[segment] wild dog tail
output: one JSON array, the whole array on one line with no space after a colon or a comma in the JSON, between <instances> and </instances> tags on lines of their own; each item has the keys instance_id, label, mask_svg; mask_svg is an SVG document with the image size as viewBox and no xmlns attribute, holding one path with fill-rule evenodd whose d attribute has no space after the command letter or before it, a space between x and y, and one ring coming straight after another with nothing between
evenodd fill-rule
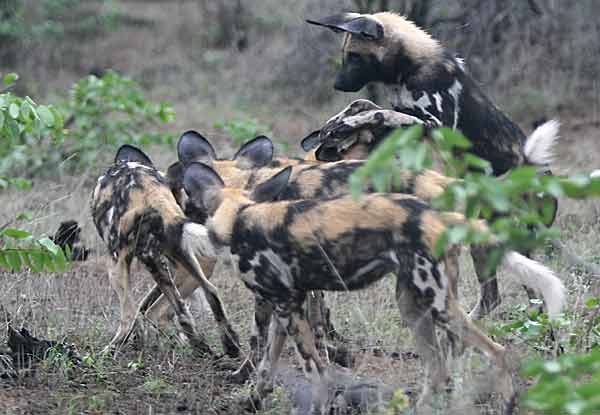
<instances>
[{"instance_id":1,"label":"wild dog tail","mask_svg":"<svg viewBox=\"0 0 600 415\"><path fill-rule=\"evenodd\" d=\"M203 225L191 222L187 222L183 226L181 245L183 251L195 257L197 256L201 257L216 258L217 254L215 249L209 238L207 228Z\"/></svg>"},{"instance_id":2,"label":"wild dog tail","mask_svg":"<svg viewBox=\"0 0 600 415\"><path fill-rule=\"evenodd\" d=\"M550 120L537 127L526 140L524 147L524 153L527 163L535 165L546 165L551 164L554 160L554 155L553 148L559 137L559 131L560 123L556 120Z\"/></svg>"},{"instance_id":3,"label":"wild dog tail","mask_svg":"<svg viewBox=\"0 0 600 415\"><path fill-rule=\"evenodd\" d=\"M536 292L541 293L547 307L549 317L554 318L560 313L566 300L566 288L562 282L551 269L540 263L514 251L508 251L504 256L500 265L506 267L517 281ZM487 232L489 229L485 220L469 220L459 213L451 212L441 212L440 216L445 225L459 225L469 224L478 231ZM491 247L499 242L492 241L488 243Z\"/></svg>"},{"instance_id":4,"label":"wild dog tail","mask_svg":"<svg viewBox=\"0 0 600 415\"><path fill-rule=\"evenodd\" d=\"M561 311L566 300L566 290L564 285L554 272L541 263L526 257L514 251L509 251L505 255L501 264L508 268L513 276L522 284L542 294L544 300L547 308L548 314L551 319L556 317Z\"/></svg>"}]
</instances>

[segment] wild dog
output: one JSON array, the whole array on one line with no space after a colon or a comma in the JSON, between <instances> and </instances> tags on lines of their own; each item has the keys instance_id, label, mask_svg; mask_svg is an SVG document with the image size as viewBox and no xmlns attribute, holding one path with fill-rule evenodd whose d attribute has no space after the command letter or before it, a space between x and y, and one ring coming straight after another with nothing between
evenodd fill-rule
<instances>
[{"instance_id":1,"label":"wild dog","mask_svg":"<svg viewBox=\"0 0 600 415\"><path fill-rule=\"evenodd\" d=\"M502 371L501 388L507 397L512 396L512 384L504 348L490 339L471 322L455 298L456 271L452 261L440 260L434 255L436 242L449 225L468 223L463 215L456 213L441 213L433 210L414 196L397 194L369 194L357 201L350 196L322 200L274 201L287 185L292 170L289 166L270 179L257 185L252 191L236 188L227 188L221 177L210 167L194 161L185 169L183 184L192 204L208 212L207 224L209 239L217 246L228 246L238 265L242 280L257 298L259 333L268 336L267 346L257 372L257 392L261 398L272 390L274 373L287 335L293 336L306 373L322 384L327 375L327 368L317 352L312 332L305 316L304 303L308 292L316 290L346 291L366 288L390 272L397 276L397 298L402 318L413 328L433 391L438 391L447 378L446 368L436 340L435 325L451 331L467 344L476 347L494 361ZM502 261L515 273L527 275L544 274L544 279L554 281L553 287L546 286L544 294L552 316L561 310L564 300L564 286L546 267L515 252L508 252ZM474 221L473 225L485 231L486 225L481 221ZM324 401L313 397L319 410ZM267 335L267 329L271 313L274 318Z\"/></svg>"},{"instance_id":2,"label":"wild dog","mask_svg":"<svg viewBox=\"0 0 600 415\"><path fill-rule=\"evenodd\" d=\"M186 195L182 188L182 179L183 165L195 160L201 160L210 163L230 188L249 189L271 177L285 166L291 166L292 170L289 185L279 194L279 200L313 199L326 198L347 194L348 190L346 185L351 174L364 164L364 161L343 161L336 163L326 163L306 161L297 159L273 159L273 143L266 137L260 136L243 145L231 160L219 159L211 143L195 131L188 131L181 136L177 148L180 161L170 167L167 174L172 190L185 210L187 216L202 223L206 222L206 214L202 209L198 210L194 205L186 202ZM431 170L416 174L404 172L391 190L395 192L412 193L429 201L440 194L455 180ZM326 336L334 340L338 337L330 317L330 312L325 303L322 293L312 293L308 296L310 320L316 337L318 349L325 355L326 346L323 341ZM156 307L161 307L163 317L168 311L167 305L163 299ZM339 350L330 349L336 357L347 358L346 354L339 355ZM257 345L254 334L251 341L252 349L256 349ZM194 282L186 286L190 289Z\"/></svg>"},{"instance_id":3,"label":"wild dog","mask_svg":"<svg viewBox=\"0 0 600 415\"><path fill-rule=\"evenodd\" d=\"M368 100L357 100L329 120L319 133L323 148L321 154L342 153L352 145L345 140L356 130L375 128L387 130L420 122L428 127L444 126L460 130L474 144L470 151L491 163L494 175L500 175L517 166L525 164L544 166L551 160L552 134L541 134L542 140L534 145L536 151L529 149L527 144L533 145L531 137L527 140L522 130L494 105L468 73L464 61L451 53L425 31L402 16L388 12L371 14L344 13L306 22L344 33L342 52L342 65L336 76L334 88L345 92L358 91L371 82L382 83L392 102L392 109L385 109ZM482 316L493 310L500 300L495 276L484 273L487 254L478 251L475 264L480 281L487 281L479 307ZM557 212L557 199L546 197ZM539 131L556 129L555 125L547 124ZM546 226L550 226L554 220L555 214ZM386 135L379 133L377 139Z\"/></svg>"},{"instance_id":4,"label":"wild dog","mask_svg":"<svg viewBox=\"0 0 600 415\"><path fill-rule=\"evenodd\" d=\"M463 60L452 54L426 32L404 17L393 13L383 12L374 14L343 13L307 22L344 33L342 53L343 63L336 77L334 88L341 91L358 91L371 82L382 83L392 98L392 110L384 109L367 100L358 100L338 115L339 127L346 130L356 130L368 125L395 127L410 124L408 115L432 126L447 126L461 131L473 142L472 153L490 161L495 175L500 175L521 164L545 164L547 152L525 154L525 136L518 126L493 104L467 72ZM406 116L397 123L390 120L401 116Z\"/></svg>"},{"instance_id":5,"label":"wild dog","mask_svg":"<svg viewBox=\"0 0 600 415\"><path fill-rule=\"evenodd\" d=\"M178 145L178 156L182 164L195 160L201 160L212 166L223 179L227 186L233 188L248 189L272 176L282 167L291 166L292 170L288 186L278 195L279 200L320 199L340 196L349 193L347 182L352 174L366 162L359 160L344 160L336 162L324 163L283 158L273 159L273 145L267 137L258 137L242 146L231 161L218 159L215 151L209 141L196 132L188 131L181 136ZM433 170L425 170L419 173L403 171L389 190L390 192L412 194L428 203L443 193L452 184L459 179L443 175ZM175 193L185 194L181 189L183 165L169 171L169 180ZM203 222L205 213L194 211L193 205L186 205L186 212L191 217L202 217ZM548 134L547 130L536 131L531 137L533 143L538 143L543 132ZM532 287L529 282L522 282L526 287L536 290L547 282L539 280ZM483 271L487 263L483 261L476 261L475 255L473 255L476 264L481 264L479 275L484 275ZM475 246L471 249L478 253L483 250L483 247ZM482 290L485 294L486 280L481 280ZM367 188L366 192L373 192L374 188ZM327 327L333 326L328 322Z\"/></svg>"},{"instance_id":6,"label":"wild dog","mask_svg":"<svg viewBox=\"0 0 600 415\"><path fill-rule=\"evenodd\" d=\"M178 156L180 161L169 168L168 175L172 190L178 197L188 216L206 223L206 212L187 202L187 197L182 188L184 165L194 160L202 160L210 164L223 179L227 187L250 190L276 173L284 166L292 166L289 183L278 196L278 200L324 199L348 194L348 180L351 174L365 162L358 160L324 163L281 158L273 160L273 144L267 137L261 136L243 145L231 160L219 159L211 143L195 131L188 131L181 136L178 145ZM432 170L426 170L418 174L403 172L395 185L390 190L394 192L412 194L428 202L443 193L450 184L454 183L457 179L442 175ZM329 333L335 333L335 328L329 317L330 313L320 293L310 293L309 298L309 314L320 318L309 318L317 343L318 350L325 351L323 340ZM163 320L168 320L168 304L162 299L154 307ZM553 282L552 281L529 279L520 282L535 289ZM185 286L180 289L184 297L196 287L192 281L185 281ZM255 332L251 341L253 351L261 347ZM252 362L254 356L252 352L246 363ZM246 364L241 366L246 370L250 369ZM373 188L366 191L372 192Z\"/></svg>"},{"instance_id":7,"label":"wild dog","mask_svg":"<svg viewBox=\"0 0 600 415\"><path fill-rule=\"evenodd\" d=\"M211 244L207 242L207 232L204 226L194 223L185 216L172 194L165 177L155 169L149 157L135 147L124 145L117 152L114 163L104 175L100 176L91 198L91 212L97 231L106 244L112 261L109 271L109 281L120 299L120 327L106 349L113 350L124 342L134 328L135 314L130 298L130 264L135 257L148 269L159 288L175 311L182 332L196 349L203 353L211 353L211 349L201 334L197 333L192 317L173 283L170 263L174 264L175 268L186 270L203 290L208 300L221 331L223 345L227 354L237 356L239 349L237 335L229 323L224 309L215 287L207 280L198 259L209 268L214 264L215 253Z\"/></svg>"}]
</instances>

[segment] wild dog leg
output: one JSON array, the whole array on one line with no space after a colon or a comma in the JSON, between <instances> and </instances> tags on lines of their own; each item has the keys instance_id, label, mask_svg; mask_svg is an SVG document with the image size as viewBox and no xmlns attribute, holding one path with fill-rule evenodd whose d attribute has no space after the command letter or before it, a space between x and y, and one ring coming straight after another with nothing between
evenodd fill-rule
<instances>
[{"instance_id":1,"label":"wild dog leg","mask_svg":"<svg viewBox=\"0 0 600 415\"><path fill-rule=\"evenodd\" d=\"M499 387L500 391L506 400L509 401L513 398L514 390L511 376L508 364L506 358L505 348L492 340L476 326L472 322L454 298L449 298L447 310L448 314L448 328L461 338L464 343L476 348L490 358L501 370L501 377Z\"/></svg>"},{"instance_id":2,"label":"wild dog leg","mask_svg":"<svg viewBox=\"0 0 600 415\"><path fill-rule=\"evenodd\" d=\"M104 350L109 351L121 346L124 340L131 329L135 319L135 311L131 302L130 295L130 271L131 259L127 255L123 255L113 262L109 270L109 280L112 287L119 299L120 307L120 324L116 334Z\"/></svg>"},{"instance_id":3,"label":"wild dog leg","mask_svg":"<svg viewBox=\"0 0 600 415\"><path fill-rule=\"evenodd\" d=\"M167 262L163 257L149 249L142 252L139 256L141 261L145 264L161 291L169 301L174 309L177 316L178 323L182 331L190 341L193 347L202 353L208 354L212 354L210 347L202 337L196 331L192 316L183 301L172 280L169 270Z\"/></svg>"},{"instance_id":4,"label":"wild dog leg","mask_svg":"<svg viewBox=\"0 0 600 415\"><path fill-rule=\"evenodd\" d=\"M265 339L267 342L266 347L263 352L262 357L257 370L258 376L256 389L260 399L263 398L273 391L274 382L274 378L281 353L285 344L287 337L286 329L281 325L279 319L273 319L268 327L268 335Z\"/></svg>"},{"instance_id":5,"label":"wild dog leg","mask_svg":"<svg viewBox=\"0 0 600 415\"><path fill-rule=\"evenodd\" d=\"M455 246L448 249L444 257L444 265L445 267L444 272L448 279L449 287L452 294L455 299L458 299L458 284L460 273L459 262L460 250L460 246ZM450 331L447 331L447 336L451 352L456 356L462 354L463 350L463 344L460 340L460 338Z\"/></svg>"},{"instance_id":6,"label":"wild dog leg","mask_svg":"<svg viewBox=\"0 0 600 415\"><path fill-rule=\"evenodd\" d=\"M263 358L265 348L268 342L269 326L272 318L273 310L272 305L259 296L255 296L255 303L254 318L252 332L250 339L250 352L238 370L234 372L231 376L232 381L239 383L243 383L250 375L254 370L259 360Z\"/></svg>"},{"instance_id":7,"label":"wild dog leg","mask_svg":"<svg viewBox=\"0 0 600 415\"><path fill-rule=\"evenodd\" d=\"M429 384L425 383L424 388L420 396L418 406L431 399L433 393L437 393L441 391L448 378L448 374L445 361L436 335L434 322L431 311L418 304L416 299L422 296L414 290L408 287L398 277L398 282L396 295L401 317L405 322L414 332L417 350L425 367L425 379L429 379Z\"/></svg>"},{"instance_id":8,"label":"wild dog leg","mask_svg":"<svg viewBox=\"0 0 600 415\"><path fill-rule=\"evenodd\" d=\"M501 300L498 287L498 283L494 272L487 271L487 266L490 249L483 246L471 245L471 254L476 273L480 286L480 299L478 303L469 315L474 319L481 319L491 312L500 304Z\"/></svg>"},{"instance_id":9,"label":"wild dog leg","mask_svg":"<svg viewBox=\"0 0 600 415\"><path fill-rule=\"evenodd\" d=\"M327 326L332 326L329 316L329 310L325 303L325 294L321 291L313 291L308 293L307 304L307 318L310 323L315 339L315 343L316 347L324 361L329 363L329 358L326 339L329 327Z\"/></svg>"},{"instance_id":10,"label":"wild dog leg","mask_svg":"<svg viewBox=\"0 0 600 415\"><path fill-rule=\"evenodd\" d=\"M294 337L297 353L303 361L303 372L313 380L313 412L319 412L327 401L327 378L326 367L322 361L315 346L315 340L310 325L306 319L305 312L302 308L303 301L295 304L278 304L275 309L275 316L282 330L269 331L275 335L269 338L269 343L258 368L257 391L262 399L272 388L277 363L285 338L282 332Z\"/></svg>"},{"instance_id":11,"label":"wild dog leg","mask_svg":"<svg viewBox=\"0 0 600 415\"><path fill-rule=\"evenodd\" d=\"M235 357L239 356L239 337L231 325L226 314L225 309L218 295L216 287L210 283L204 274L202 269L195 256L191 254L184 254L182 260L185 267L189 270L192 275L199 283L211 308L211 310L221 332L221 341L225 352L228 356ZM213 268L211 266L211 274Z\"/></svg>"}]
</instances>

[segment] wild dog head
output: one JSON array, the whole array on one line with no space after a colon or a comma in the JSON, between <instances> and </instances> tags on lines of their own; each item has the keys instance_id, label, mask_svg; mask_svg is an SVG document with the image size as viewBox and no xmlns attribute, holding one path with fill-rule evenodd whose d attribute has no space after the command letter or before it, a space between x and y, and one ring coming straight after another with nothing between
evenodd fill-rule
<instances>
[{"instance_id":1,"label":"wild dog head","mask_svg":"<svg viewBox=\"0 0 600 415\"><path fill-rule=\"evenodd\" d=\"M189 203L195 210L203 212L208 216L207 226L209 230L211 239L219 245L227 245L230 241L236 215L243 208L252 204L275 200L287 185L290 177L291 167L287 167L269 179L255 186L252 190L227 187L226 184L216 171L206 164L198 162L192 162L186 167L183 181L183 185L186 192L190 196Z\"/></svg>"},{"instance_id":2,"label":"wild dog head","mask_svg":"<svg viewBox=\"0 0 600 415\"><path fill-rule=\"evenodd\" d=\"M437 61L443 54L443 48L439 43L412 22L397 14L386 12L371 14L345 13L314 20L307 20L308 23L326 27L335 31L344 33L342 52L342 66L337 75L334 87L338 90L346 92L356 92L371 82L382 82L388 84L400 83L401 77L410 75L417 71L420 67L428 65L433 61Z\"/></svg>"},{"instance_id":3,"label":"wild dog head","mask_svg":"<svg viewBox=\"0 0 600 415\"><path fill-rule=\"evenodd\" d=\"M200 134L194 131L187 131L180 137L177 148L179 161L169 167L167 175L171 188L178 202L183 208L187 216L199 223L203 223L206 219L193 205L188 203L187 195L183 190L183 173L186 167L192 162L202 162L212 167L223 180L227 187L243 189L248 189L263 181L287 165L299 165L305 162L300 159L273 159L274 149L272 141L267 136L259 136L242 145L231 159L219 158L210 142Z\"/></svg>"}]
</instances>

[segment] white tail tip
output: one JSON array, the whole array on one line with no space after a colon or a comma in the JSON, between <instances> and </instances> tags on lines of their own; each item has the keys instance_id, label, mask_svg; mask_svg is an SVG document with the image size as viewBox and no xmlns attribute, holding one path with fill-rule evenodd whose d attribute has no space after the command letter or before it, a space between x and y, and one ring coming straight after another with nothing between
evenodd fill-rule
<instances>
[{"instance_id":1,"label":"white tail tip","mask_svg":"<svg viewBox=\"0 0 600 415\"><path fill-rule=\"evenodd\" d=\"M560 279L548 268L544 265L534 260L528 258L516 252L512 251L507 253L504 259L503 264L509 267L511 272L518 280L522 284L542 294L550 319L556 318L561 312L564 306L566 299L566 288Z\"/></svg>"},{"instance_id":2,"label":"white tail tip","mask_svg":"<svg viewBox=\"0 0 600 415\"><path fill-rule=\"evenodd\" d=\"M556 120L550 120L536 128L527 139L524 146L524 153L526 158L529 163L537 165L544 165L551 164L554 160L554 155L553 148L556 142L559 138L559 133L560 123Z\"/></svg>"}]
</instances>

